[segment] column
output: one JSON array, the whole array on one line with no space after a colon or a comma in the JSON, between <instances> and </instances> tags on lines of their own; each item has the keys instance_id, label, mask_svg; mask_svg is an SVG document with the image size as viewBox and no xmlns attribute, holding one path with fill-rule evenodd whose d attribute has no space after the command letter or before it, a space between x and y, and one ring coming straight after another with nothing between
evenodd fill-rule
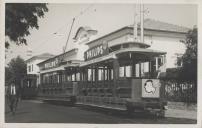
<instances>
[{"instance_id":1,"label":"column","mask_svg":"<svg viewBox=\"0 0 202 128\"><path fill-rule=\"evenodd\" d=\"M116 91L116 87L117 81L119 77L119 69L120 65L119 64L118 59L114 59L113 64L113 85L114 83L113 88L113 95L114 97L117 96Z\"/></svg>"}]
</instances>

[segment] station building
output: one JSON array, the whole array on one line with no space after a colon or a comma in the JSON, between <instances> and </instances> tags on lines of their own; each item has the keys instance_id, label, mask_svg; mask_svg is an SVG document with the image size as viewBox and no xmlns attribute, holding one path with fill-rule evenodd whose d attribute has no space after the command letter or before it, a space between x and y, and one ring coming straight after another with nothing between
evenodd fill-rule
<instances>
[{"instance_id":1,"label":"station building","mask_svg":"<svg viewBox=\"0 0 202 128\"><path fill-rule=\"evenodd\" d=\"M44 54L37 55L30 58L25 61L26 62L27 70L27 76L28 77L24 78L23 82L24 80L24 85L27 85L29 87L38 86L39 82L37 78L39 74L39 67L36 65L39 63L50 58L54 57L55 56L49 53L42 53Z\"/></svg>"}]
</instances>

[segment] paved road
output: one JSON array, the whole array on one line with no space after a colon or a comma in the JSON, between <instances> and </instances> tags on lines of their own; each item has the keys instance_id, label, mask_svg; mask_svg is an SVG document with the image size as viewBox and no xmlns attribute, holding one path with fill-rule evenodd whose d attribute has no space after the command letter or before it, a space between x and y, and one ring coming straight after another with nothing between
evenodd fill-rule
<instances>
[{"instance_id":1,"label":"paved road","mask_svg":"<svg viewBox=\"0 0 202 128\"><path fill-rule=\"evenodd\" d=\"M179 118L168 118L158 119L151 116L136 113L136 116L129 117L125 112L121 111L115 111L111 112L111 111L102 110L95 108L80 106L73 107L69 106L65 106L49 104L38 101L33 101L35 100L29 101L24 100L19 103L18 109L15 115L13 115L9 112L8 108L6 108L5 115L5 122L8 123L85 123L106 124L113 124L122 123L127 124L125 123L136 124L158 124L160 123L165 124L169 123L170 124L183 124L196 123L196 120Z\"/></svg>"}]
</instances>

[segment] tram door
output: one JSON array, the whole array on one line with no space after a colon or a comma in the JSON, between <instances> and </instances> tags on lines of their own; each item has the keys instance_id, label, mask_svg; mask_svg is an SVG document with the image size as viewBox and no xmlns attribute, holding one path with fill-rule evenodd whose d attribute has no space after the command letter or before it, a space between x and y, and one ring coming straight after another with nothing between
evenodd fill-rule
<instances>
[{"instance_id":1,"label":"tram door","mask_svg":"<svg viewBox=\"0 0 202 128\"><path fill-rule=\"evenodd\" d=\"M78 82L73 82L73 96L77 96L79 92L78 86Z\"/></svg>"}]
</instances>

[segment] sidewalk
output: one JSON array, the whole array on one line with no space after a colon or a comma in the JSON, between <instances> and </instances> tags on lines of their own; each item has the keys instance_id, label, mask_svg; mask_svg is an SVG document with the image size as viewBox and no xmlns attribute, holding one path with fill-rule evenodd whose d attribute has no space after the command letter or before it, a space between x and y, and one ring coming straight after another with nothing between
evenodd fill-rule
<instances>
[{"instance_id":1,"label":"sidewalk","mask_svg":"<svg viewBox=\"0 0 202 128\"><path fill-rule=\"evenodd\" d=\"M168 117L183 118L192 119L196 120L197 118L197 111L189 110L185 110L173 109L170 109L166 110L165 116Z\"/></svg>"},{"instance_id":2,"label":"sidewalk","mask_svg":"<svg viewBox=\"0 0 202 128\"><path fill-rule=\"evenodd\" d=\"M168 102L168 110L166 110L165 116L168 117L183 118L192 119L197 120L197 106L196 104L192 104L188 106L184 103L180 102Z\"/></svg>"}]
</instances>

